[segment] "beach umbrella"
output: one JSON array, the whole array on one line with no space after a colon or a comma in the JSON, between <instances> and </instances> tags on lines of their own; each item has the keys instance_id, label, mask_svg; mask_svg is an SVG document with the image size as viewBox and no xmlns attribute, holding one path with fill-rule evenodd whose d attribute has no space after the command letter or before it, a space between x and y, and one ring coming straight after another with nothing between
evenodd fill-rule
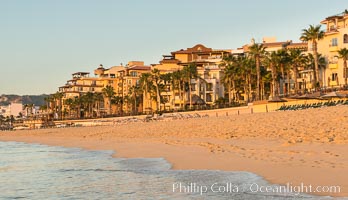
<instances>
[{"instance_id":1,"label":"beach umbrella","mask_svg":"<svg viewBox=\"0 0 348 200\"><path fill-rule=\"evenodd\" d=\"M193 95L192 98L192 104L195 105L205 105L206 104L204 100L197 95ZM187 103L189 103L188 101Z\"/></svg>"},{"instance_id":2,"label":"beach umbrella","mask_svg":"<svg viewBox=\"0 0 348 200\"><path fill-rule=\"evenodd\" d=\"M345 95L337 93L338 92L331 92L322 96L320 97L324 99L337 98L344 98L345 96Z\"/></svg>"},{"instance_id":3,"label":"beach umbrella","mask_svg":"<svg viewBox=\"0 0 348 200\"><path fill-rule=\"evenodd\" d=\"M289 97L289 98L293 99L297 99L301 96L297 94L294 95Z\"/></svg>"},{"instance_id":4,"label":"beach umbrella","mask_svg":"<svg viewBox=\"0 0 348 200\"><path fill-rule=\"evenodd\" d=\"M298 97L298 99L315 99L320 98L321 94L321 92L315 92L310 94L308 93L307 93L303 95Z\"/></svg>"},{"instance_id":5,"label":"beach umbrella","mask_svg":"<svg viewBox=\"0 0 348 200\"><path fill-rule=\"evenodd\" d=\"M283 99L279 98L281 97L275 96L277 97L274 97L270 100L267 102L287 102L287 100Z\"/></svg>"},{"instance_id":6,"label":"beach umbrella","mask_svg":"<svg viewBox=\"0 0 348 200\"><path fill-rule=\"evenodd\" d=\"M299 96L298 99L311 99L312 98L310 94L306 93L306 94Z\"/></svg>"}]
</instances>

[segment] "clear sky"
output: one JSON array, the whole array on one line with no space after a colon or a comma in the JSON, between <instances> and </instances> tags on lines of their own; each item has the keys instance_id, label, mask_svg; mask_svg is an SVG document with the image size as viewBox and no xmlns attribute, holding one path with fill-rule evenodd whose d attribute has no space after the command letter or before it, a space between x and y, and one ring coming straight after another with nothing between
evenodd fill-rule
<instances>
[{"instance_id":1,"label":"clear sky","mask_svg":"<svg viewBox=\"0 0 348 200\"><path fill-rule=\"evenodd\" d=\"M215 49L235 49L249 42L253 37L258 43L266 36L276 36L278 41L290 40L297 41L303 28L307 28L311 24L319 24L325 17L343 12L348 6L348 1L338 0L194 0L61 0L0 0L0 94L34 94L53 93L68 80L73 72L80 71L92 72L100 63L107 67L126 63L131 60L141 60L148 64L158 63L162 56L176 50L188 48L200 43Z\"/></svg>"}]
</instances>

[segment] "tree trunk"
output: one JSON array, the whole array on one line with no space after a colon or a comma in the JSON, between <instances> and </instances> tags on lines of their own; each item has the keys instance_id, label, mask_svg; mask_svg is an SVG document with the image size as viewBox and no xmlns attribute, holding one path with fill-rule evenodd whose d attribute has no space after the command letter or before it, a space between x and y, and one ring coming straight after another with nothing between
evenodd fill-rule
<instances>
[{"instance_id":1,"label":"tree trunk","mask_svg":"<svg viewBox=\"0 0 348 200\"><path fill-rule=\"evenodd\" d=\"M111 97L108 97L109 109L109 115L111 115Z\"/></svg>"},{"instance_id":2,"label":"tree trunk","mask_svg":"<svg viewBox=\"0 0 348 200\"><path fill-rule=\"evenodd\" d=\"M348 60L344 59L344 66L343 70L344 70L343 74L344 78L343 76L344 80L345 86L347 86L347 76L348 78L347 69L347 61Z\"/></svg>"},{"instance_id":3,"label":"tree trunk","mask_svg":"<svg viewBox=\"0 0 348 200\"><path fill-rule=\"evenodd\" d=\"M233 79L232 81L233 95L233 99L236 100L237 98L236 89L235 85L235 81Z\"/></svg>"},{"instance_id":4,"label":"tree trunk","mask_svg":"<svg viewBox=\"0 0 348 200\"><path fill-rule=\"evenodd\" d=\"M172 109L176 108L175 107L175 83L173 83L172 86Z\"/></svg>"},{"instance_id":5,"label":"tree trunk","mask_svg":"<svg viewBox=\"0 0 348 200\"><path fill-rule=\"evenodd\" d=\"M144 90L143 93L143 114L146 110L146 104L147 106L146 102L147 104L146 99L146 90Z\"/></svg>"},{"instance_id":6,"label":"tree trunk","mask_svg":"<svg viewBox=\"0 0 348 200\"><path fill-rule=\"evenodd\" d=\"M321 87L321 85L319 75L318 59L317 44L317 43L314 39L313 44L313 49L314 65L315 69L314 84L314 88L316 91L317 87L317 83L320 89Z\"/></svg>"},{"instance_id":7,"label":"tree trunk","mask_svg":"<svg viewBox=\"0 0 348 200\"><path fill-rule=\"evenodd\" d=\"M257 78L256 91L256 100L257 102L260 98L260 83L261 75L260 64L260 60L259 56L257 56L255 57L256 63Z\"/></svg>"},{"instance_id":8,"label":"tree trunk","mask_svg":"<svg viewBox=\"0 0 348 200\"><path fill-rule=\"evenodd\" d=\"M285 81L285 75L284 64L279 65L281 66L282 81L282 84L278 87L281 87L283 91L282 93L284 97L286 88Z\"/></svg>"},{"instance_id":9,"label":"tree trunk","mask_svg":"<svg viewBox=\"0 0 348 200\"><path fill-rule=\"evenodd\" d=\"M273 63L271 66L272 74L272 98L273 100L276 96L276 95L277 91L276 93L277 88L276 81L276 70L274 66L273 67Z\"/></svg>"},{"instance_id":10,"label":"tree trunk","mask_svg":"<svg viewBox=\"0 0 348 200\"><path fill-rule=\"evenodd\" d=\"M297 94L299 89L299 86L297 81L298 73L297 67L295 64L293 67L294 76L295 90L295 94Z\"/></svg>"},{"instance_id":11,"label":"tree trunk","mask_svg":"<svg viewBox=\"0 0 348 200\"><path fill-rule=\"evenodd\" d=\"M179 81L179 106L181 110L182 108L182 97L183 97L181 89L181 81Z\"/></svg>"},{"instance_id":12,"label":"tree trunk","mask_svg":"<svg viewBox=\"0 0 348 200\"><path fill-rule=\"evenodd\" d=\"M229 81L228 88L229 102L230 105L231 103L231 99L232 101L231 96L231 81Z\"/></svg>"},{"instance_id":13,"label":"tree trunk","mask_svg":"<svg viewBox=\"0 0 348 200\"><path fill-rule=\"evenodd\" d=\"M251 96L252 98L252 93L251 95L252 91L251 77L251 73L248 73L248 77L247 75L248 79L249 92L248 90L249 95L248 93L249 98L249 100ZM254 100L253 98L252 100Z\"/></svg>"},{"instance_id":14,"label":"tree trunk","mask_svg":"<svg viewBox=\"0 0 348 200\"><path fill-rule=\"evenodd\" d=\"M156 84L156 88L157 102L157 110L156 108L157 112L160 111L160 102L161 104L160 99L159 86L157 82Z\"/></svg>"},{"instance_id":15,"label":"tree trunk","mask_svg":"<svg viewBox=\"0 0 348 200\"><path fill-rule=\"evenodd\" d=\"M137 112L137 103L136 99L137 97L135 93L134 98L134 113L136 116Z\"/></svg>"},{"instance_id":16,"label":"tree trunk","mask_svg":"<svg viewBox=\"0 0 348 200\"><path fill-rule=\"evenodd\" d=\"M287 93L285 94L289 95L290 93L291 86L290 81L290 70L288 70L287 73L287 85L288 83L287 87L288 85L287 89Z\"/></svg>"},{"instance_id":17,"label":"tree trunk","mask_svg":"<svg viewBox=\"0 0 348 200\"><path fill-rule=\"evenodd\" d=\"M248 82L247 75L245 75L244 91L245 99L244 98L245 102L249 103L247 102L249 102L249 97L248 86Z\"/></svg>"},{"instance_id":18,"label":"tree trunk","mask_svg":"<svg viewBox=\"0 0 348 200\"><path fill-rule=\"evenodd\" d=\"M190 109L192 109L192 89L191 80L190 78L189 85L189 96L190 100L189 98L190 102Z\"/></svg>"}]
</instances>

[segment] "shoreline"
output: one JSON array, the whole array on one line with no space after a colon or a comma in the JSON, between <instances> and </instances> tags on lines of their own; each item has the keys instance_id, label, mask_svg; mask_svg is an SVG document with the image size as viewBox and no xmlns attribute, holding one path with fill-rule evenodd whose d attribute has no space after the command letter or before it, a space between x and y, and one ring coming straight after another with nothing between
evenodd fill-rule
<instances>
[{"instance_id":1,"label":"shoreline","mask_svg":"<svg viewBox=\"0 0 348 200\"><path fill-rule=\"evenodd\" d=\"M348 197L348 185L347 181L348 175L348 136L343 131L348 129L347 125L341 123L348 119L348 107L342 107L326 108L289 112L258 113L251 115L227 116L182 120L160 121L145 123L132 123L125 125L111 126L50 129L8 132L0 132L0 141L12 141L68 147L76 147L93 150L114 150L113 157L124 158L164 158L171 164L173 170L211 170L234 171L245 171L254 173L262 177L267 181L273 184L287 184L298 185L302 183L315 186L341 186L341 193L310 193L314 195L320 195L342 197ZM332 120L322 120L322 114L329 114ZM292 123L299 123L295 129ZM306 123L309 127L300 127ZM334 135L334 139L326 137ZM311 130L317 132L310 134ZM329 123L332 127L326 127ZM309 124L313 120L314 124ZM205 125L211 123L209 127Z\"/></svg>"}]
</instances>

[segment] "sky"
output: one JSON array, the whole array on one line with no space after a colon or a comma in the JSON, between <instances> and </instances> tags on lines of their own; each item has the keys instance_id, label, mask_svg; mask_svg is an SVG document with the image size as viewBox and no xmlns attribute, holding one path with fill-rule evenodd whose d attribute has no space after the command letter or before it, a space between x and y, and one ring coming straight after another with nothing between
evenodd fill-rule
<instances>
[{"instance_id":1,"label":"sky","mask_svg":"<svg viewBox=\"0 0 348 200\"><path fill-rule=\"evenodd\" d=\"M106 68L133 60L144 61L146 65L158 63L164 55L176 50L189 48L197 44L201 44L214 49L235 49L250 42L251 38L255 38L256 42L261 42L263 37L276 37L278 41L292 40L298 43L302 28L306 28L311 24L317 25L322 20L329 16L341 13L348 8L348 1L332 0L215 0L88 0L0 0L0 94L6 94L33 95L54 93L70 79L72 73L79 71L91 72L101 64Z\"/></svg>"}]
</instances>

